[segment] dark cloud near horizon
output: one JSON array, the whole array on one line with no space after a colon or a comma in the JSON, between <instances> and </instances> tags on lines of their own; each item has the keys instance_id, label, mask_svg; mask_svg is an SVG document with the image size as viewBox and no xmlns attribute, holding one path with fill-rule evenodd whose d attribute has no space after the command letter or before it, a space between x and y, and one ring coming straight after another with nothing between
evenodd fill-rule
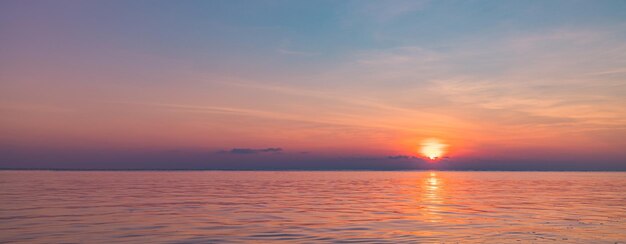
<instances>
[{"instance_id":1,"label":"dark cloud near horizon","mask_svg":"<svg viewBox=\"0 0 626 244\"><path fill-rule=\"evenodd\" d=\"M302 154L297 151L292 153L285 152L280 148L262 148L258 149L242 148L235 148L218 153L214 151L200 150L127 151L117 150L78 150L70 152L35 148L31 149L10 147L0 147L0 169L86 169L90 170L101 169L124 170L130 169L141 170L423 170L428 169L451 170L603 170L611 171L626 170L626 163L621 157L606 155L602 157L584 157L573 155L546 156L529 158L525 160L500 158L445 158L434 163L423 158L408 155L352 156L325 155L316 153Z\"/></svg>"},{"instance_id":2,"label":"dark cloud near horizon","mask_svg":"<svg viewBox=\"0 0 626 244\"><path fill-rule=\"evenodd\" d=\"M403 155L395 155L393 156L388 156L387 159L398 160L405 159L403 160L416 159L421 159L421 158L413 156Z\"/></svg>"},{"instance_id":3,"label":"dark cloud near horizon","mask_svg":"<svg viewBox=\"0 0 626 244\"><path fill-rule=\"evenodd\" d=\"M415 156L407 155L394 155L393 156L389 156L385 157L388 159L395 160L424 160L424 158ZM445 157L440 157L436 159L438 160L447 160L451 158L447 156L443 156Z\"/></svg>"},{"instance_id":4,"label":"dark cloud near horizon","mask_svg":"<svg viewBox=\"0 0 626 244\"><path fill-rule=\"evenodd\" d=\"M253 154L266 153L279 153L283 151L283 149L281 148L265 148L261 149L243 148L233 148L233 149L225 151L218 151L218 153L238 154L239 155Z\"/></svg>"}]
</instances>

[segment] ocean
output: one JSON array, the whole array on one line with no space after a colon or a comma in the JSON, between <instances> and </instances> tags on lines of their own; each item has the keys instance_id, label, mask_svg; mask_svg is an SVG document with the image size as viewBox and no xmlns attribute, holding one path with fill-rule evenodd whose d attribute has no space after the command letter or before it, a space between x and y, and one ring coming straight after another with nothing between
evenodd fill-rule
<instances>
[{"instance_id":1,"label":"ocean","mask_svg":"<svg viewBox=\"0 0 626 244\"><path fill-rule=\"evenodd\" d=\"M416 171L398 172L380 171L0 171L0 243L263 243L274 242L297 243L336 243L359 242L384 243L626 243L626 172L484 172Z\"/></svg>"}]
</instances>

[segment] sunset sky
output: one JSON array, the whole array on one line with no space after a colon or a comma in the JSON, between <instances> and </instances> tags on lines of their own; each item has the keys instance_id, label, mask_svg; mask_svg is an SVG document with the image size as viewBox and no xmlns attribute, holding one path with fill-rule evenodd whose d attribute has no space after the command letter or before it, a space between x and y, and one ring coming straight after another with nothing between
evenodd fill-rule
<instances>
[{"instance_id":1,"label":"sunset sky","mask_svg":"<svg viewBox=\"0 0 626 244\"><path fill-rule=\"evenodd\" d=\"M423 168L504 170L626 170L626 1L175 1L54 1L0 0L0 168L135 169L419 169ZM424 151L441 150L440 155L432 161Z\"/></svg>"}]
</instances>

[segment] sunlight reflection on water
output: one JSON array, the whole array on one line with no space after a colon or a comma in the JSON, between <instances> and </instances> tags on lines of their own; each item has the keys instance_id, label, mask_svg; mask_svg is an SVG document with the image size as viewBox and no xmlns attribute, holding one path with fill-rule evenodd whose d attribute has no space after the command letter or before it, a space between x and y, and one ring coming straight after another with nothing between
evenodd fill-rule
<instances>
[{"instance_id":1,"label":"sunlight reflection on water","mask_svg":"<svg viewBox=\"0 0 626 244\"><path fill-rule=\"evenodd\" d=\"M377 242L453 242L472 243L535 242L614 243L626 240L626 173L578 172L347 172L234 172L212 171L168 172L94 172L0 171L0 242L56 243L63 242L109 243L114 242L247 242L251 241L320 242L354 241Z\"/></svg>"}]
</instances>

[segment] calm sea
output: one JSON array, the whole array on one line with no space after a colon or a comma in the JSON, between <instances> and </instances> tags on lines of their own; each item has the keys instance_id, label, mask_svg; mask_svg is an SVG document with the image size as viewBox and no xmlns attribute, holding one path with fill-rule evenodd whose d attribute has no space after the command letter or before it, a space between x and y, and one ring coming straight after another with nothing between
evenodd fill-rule
<instances>
[{"instance_id":1,"label":"calm sea","mask_svg":"<svg viewBox=\"0 0 626 244\"><path fill-rule=\"evenodd\" d=\"M435 243L626 243L626 173L576 172L348 172L239 172L217 171L161 172L157 171L137 172L0 171L0 243L202 243L281 242L316 243L320 242Z\"/></svg>"}]
</instances>

